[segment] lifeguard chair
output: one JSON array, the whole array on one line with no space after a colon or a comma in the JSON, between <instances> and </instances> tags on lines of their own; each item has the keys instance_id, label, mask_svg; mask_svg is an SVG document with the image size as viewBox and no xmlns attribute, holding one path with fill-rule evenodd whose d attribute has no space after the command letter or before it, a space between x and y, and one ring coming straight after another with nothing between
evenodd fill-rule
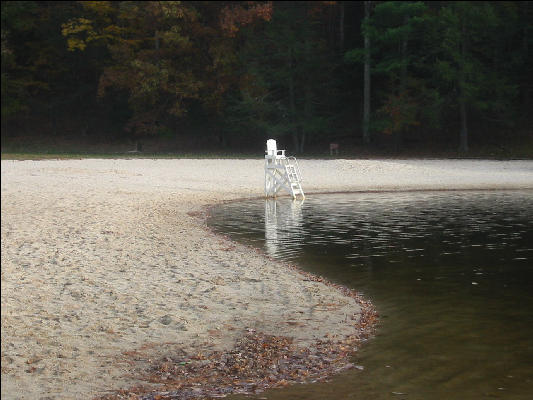
<instances>
[{"instance_id":1,"label":"lifeguard chair","mask_svg":"<svg viewBox=\"0 0 533 400\"><path fill-rule=\"evenodd\" d=\"M300 170L297 161L295 157L285 157L285 150L278 150L276 140L270 138L267 142L267 148L265 156L265 197L276 197L279 192L283 189L287 190L291 194L293 198L297 198L298 196L305 197L301 184L302 179Z\"/></svg>"}]
</instances>

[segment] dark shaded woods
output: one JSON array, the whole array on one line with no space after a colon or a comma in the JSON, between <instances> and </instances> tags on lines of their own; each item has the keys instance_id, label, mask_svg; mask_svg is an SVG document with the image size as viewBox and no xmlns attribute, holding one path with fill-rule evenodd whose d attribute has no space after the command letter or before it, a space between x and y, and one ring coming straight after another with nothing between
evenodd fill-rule
<instances>
[{"instance_id":1,"label":"dark shaded woods","mask_svg":"<svg viewBox=\"0 0 533 400\"><path fill-rule=\"evenodd\" d=\"M531 49L533 10L530 2L381 2L377 1L253 2L224 1L156 2L96 2L12 1L1 3L2 105L2 147L18 141L26 144L68 141L97 144L130 143L137 152L147 148L141 145L157 142L161 151L261 151L267 138L274 137L293 153L329 154L330 143L339 144L340 154L373 154L381 151L432 154L449 151L470 155L473 149L507 149L528 147L533 153L531 105L533 74Z\"/></svg>"}]
</instances>

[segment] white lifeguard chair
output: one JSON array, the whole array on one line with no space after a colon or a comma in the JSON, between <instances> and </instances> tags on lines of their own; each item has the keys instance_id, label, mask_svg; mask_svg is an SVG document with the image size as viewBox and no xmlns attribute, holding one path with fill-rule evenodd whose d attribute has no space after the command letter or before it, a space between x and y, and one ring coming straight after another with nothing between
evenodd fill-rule
<instances>
[{"instance_id":1,"label":"white lifeguard chair","mask_svg":"<svg viewBox=\"0 0 533 400\"><path fill-rule=\"evenodd\" d=\"M300 170L297 161L295 157L285 157L285 150L278 150L276 142L273 138L267 141L267 148L265 156L265 197L276 197L280 190L285 189L295 198L298 196L305 197L301 184L302 179Z\"/></svg>"}]
</instances>

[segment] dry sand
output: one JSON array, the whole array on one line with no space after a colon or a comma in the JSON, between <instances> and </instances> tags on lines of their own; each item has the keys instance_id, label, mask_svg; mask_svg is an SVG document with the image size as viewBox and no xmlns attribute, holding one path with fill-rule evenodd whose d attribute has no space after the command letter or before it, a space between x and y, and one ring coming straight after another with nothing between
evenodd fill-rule
<instances>
[{"instance_id":1,"label":"dry sand","mask_svg":"<svg viewBox=\"0 0 533 400\"><path fill-rule=\"evenodd\" d=\"M1 161L1 323L2 399L87 398L138 383L132 374L132 366L124 361L123 353L137 350L146 357L155 357L173 351L197 352L231 348L233 342L247 327L268 334L287 335L306 345L328 333L341 336L353 333L354 327L346 322L347 317L361 312L358 303L333 288L307 279L296 271L271 261L260 253L212 234L195 214L204 210L206 206L226 200L261 196L263 185L263 160L100 160ZM385 160L301 160L305 193L336 191L437 189L533 189L533 161Z\"/></svg>"}]
</instances>

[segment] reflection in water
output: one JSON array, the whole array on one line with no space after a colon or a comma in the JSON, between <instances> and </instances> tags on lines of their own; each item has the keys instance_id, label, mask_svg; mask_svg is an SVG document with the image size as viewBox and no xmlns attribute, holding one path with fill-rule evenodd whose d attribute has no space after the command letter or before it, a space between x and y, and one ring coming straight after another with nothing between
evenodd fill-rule
<instances>
[{"instance_id":1,"label":"reflection in water","mask_svg":"<svg viewBox=\"0 0 533 400\"><path fill-rule=\"evenodd\" d=\"M511 191L507 192L448 192L352 194L308 196L303 205L284 198L264 204L260 201L233 203L214 210L211 225L236 239L261 247L270 255L281 260L296 262L303 268L361 291L376 305L381 318L377 336L359 351L356 362L365 366L364 371L352 371L335 378L330 384L303 385L268 392L268 399L385 399L396 398L419 399L481 399L486 398L529 399L533 390L533 217L533 191Z\"/></svg>"},{"instance_id":2,"label":"reflection in water","mask_svg":"<svg viewBox=\"0 0 533 400\"><path fill-rule=\"evenodd\" d=\"M285 243L292 243L294 247L299 245L303 237L300 233L303 223L302 206L305 200L303 199L294 199L289 201L281 202L275 199L270 198L265 200L265 214L264 218L265 224L265 245L267 254L271 256L279 256L281 249Z\"/></svg>"}]
</instances>

